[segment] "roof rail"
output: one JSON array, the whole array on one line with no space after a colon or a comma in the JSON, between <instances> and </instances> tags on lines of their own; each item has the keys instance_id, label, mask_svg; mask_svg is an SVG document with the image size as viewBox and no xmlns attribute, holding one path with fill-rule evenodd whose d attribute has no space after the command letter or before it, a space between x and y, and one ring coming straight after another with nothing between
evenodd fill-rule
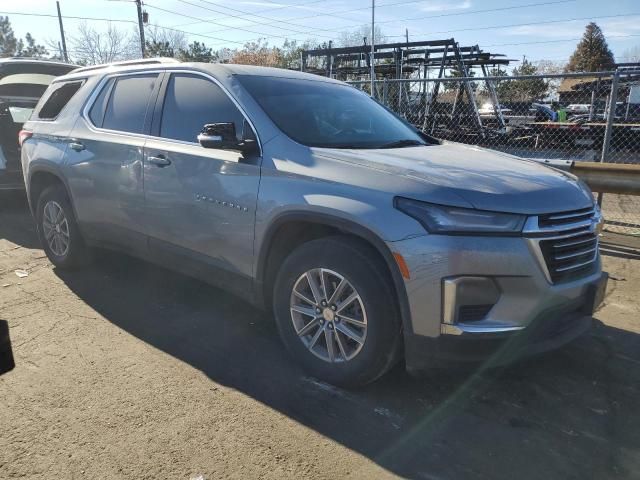
<instances>
[{"instance_id":1,"label":"roof rail","mask_svg":"<svg viewBox=\"0 0 640 480\"><path fill-rule=\"evenodd\" d=\"M162 57L158 57L155 58L131 60L102 64L83 67L74 70L70 73L77 73L101 69L110 67L125 66L146 65L153 64L176 63L180 63L178 59Z\"/></svg>"}]
</instances>

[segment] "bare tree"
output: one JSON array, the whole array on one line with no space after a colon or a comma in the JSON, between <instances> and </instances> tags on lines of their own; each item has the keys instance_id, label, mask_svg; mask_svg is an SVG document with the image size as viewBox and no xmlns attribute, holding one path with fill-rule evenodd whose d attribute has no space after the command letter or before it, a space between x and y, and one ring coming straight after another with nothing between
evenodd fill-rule
<instances>
[{"instance_id":1,"label":"bare tree","mask_svg":"<svg viewBox=\"0 0 640 480\"><path fill-rule=\"evenodd\" d=\"M361 27L351 31L345 31L341 32L338 42L338 46L344 47L355 46L360 46L364 44L366 38L367 43L370 44L371 32L371 27L368 25L362 25ZM386 43L387 39L379 25L375 25L375 43L378 44Z\"/></svg>"},{"instance_id":2,"label":"bare tree","mask_svg":"<svg viewBox=\"0 0 640 480\"><path fill-rule=\"evenodd\" d=\"M113 61L139 58L141 55L140 48L136 36L130 33L120 30L112 24L108 22L106 30L101 31L89 26L85 23L81 23L78 28L78 32L76 36L71 37L71 55L76 63L90 65L113 62Z\"/></svg>"},{"instance_id":3,"label":"bare tree","mask_svg":"<svg viewBox=\"0 0 640 480\"><path fill-rule=\"evenodd\" d=\"M629 48L623 52L622 57L622 63L640 62L640 45Z\"/></svg>"},{"instance_id":4,"label":"bare tree","mask_svg":"<svg viewBox=\"0 0 640 480\"><path fill-rule=\"evenodd\" d=\"M174 56L179 52L188 49L188 41L184 33L171 29L163 28L156 26L145 27L145 32L147 51L147 56Z\"/></svg>"}]
</instances>

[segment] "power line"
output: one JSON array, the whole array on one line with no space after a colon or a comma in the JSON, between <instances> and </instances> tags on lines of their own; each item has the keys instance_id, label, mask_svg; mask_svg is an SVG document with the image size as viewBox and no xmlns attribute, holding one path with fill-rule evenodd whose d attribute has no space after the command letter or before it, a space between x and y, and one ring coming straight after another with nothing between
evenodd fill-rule
<instances>
[{"instance_id":1,"label":"power line","mask_svg":"<svg viewBox=\"0 0 640 480\"><path fill-rule=\"evenodd\" d=\"M243 44L247 42L255 40L259 40L263 38L275 38L286 39L292 36L287 36L267 34L262 32L248 29L240 27L234 27L234 30L239 30L260 35L261 37L254 39L249 40L245 40L241 42L234 41L233 43ZM198 17L196 17L178 12L151 5L149 3L145 3L146 7L187 18L198 19ZM217 38L223 42L215 45L221 45L225 43L232 42L229 40ZM207 21L206 23L210 23L214 25L221 25L226 27L226 25L211 21ZM215 33L218 31L206 32L209 33Z\"/></svg>"},{"instance_id":2,"label":"power line","mask_svg":"<svg viewBox=\"0 0 640 480\"><path fill-rule=\"evenodd\" d=\"M500 28L505 28L527 26L532 26L576 21L591 20L599 20L611 18L635 16L640 15L640 13L625 13L627 14L622 14L594 17L586 17L565 19L557 20L534 22L516 24L498 25L480 27L476 27L452 30L431 32L429 33L419 32L416 34L412 34L412 36L421 35L430 35L446 33L454 33L468 31L486 30ZM406 35L392 35L388 38L404 38Z\"/></svg>"},{"instance_id":3,"label":"power line","mask_svg":"<svg viewBox=\"0 0 640 480\"><path fill-rule=\"evenodd\" d=\"M376 24L385 24L409 21L429 19L485 13L510 10L523 8L543 6L576 2L578 0L555 0L521 5L460 12L455 12L419 17L412 17L380 21ZM316 32L332 32L341 31L352 26L357 26L363 24L360 22L336 28L317 28L312 31ZM405 0L400 2L390 3L378 6L377 8L396 6L418 3L424 0ZM351 9L334 12L330 12L334 15L358 11L370 10L370 7L362 7ZM327 16L326 12L318 14L300 17L292 17L285 20L299 20ZM223 31L236 29L236 27L229 27L224 30L210 31L206 33L218 33ZM269 26L278 22L264 23L260 26Z\"/></svg>"},{"instance_id":4,"label":"power line","mask_svg":"<svg viewBox=\"0 0 640 480\"><path fill-rule=\"evenodd\" d=\"M377 22L377 24L384 24L418 20L440 18L444 17L465 15L481 13L487 13L499 11L510 10L518 8L525 8L567 3L574 2L578 0L557 0L553 1L541 2L527 4L516 6L502 7L464 12L458 12L446 13L422 17L413 17L401 19L388 20ZM308 38L313 36L317 32L336 32L343 31L350 26L342 26L344 27L334 28L314 29L307 34ZM416 0L386 4L382 6L392 6L412 3L416 3ZM237 29L234 27L230 27L222 30L209 31L205 33L218 33L224 31ZM346 10L336 13L342 13L346 12L363 10L363 7L356 9ZM308 18L315 18L323 15L315 15L307 17L297 17L297 19ZM260 40L259 38L244 40L248 42ZM213 44L214 47L222 44ZM271 25L267 23L261 26ZM297 35L292 35L289 37L294 37ZM365 9L370 9L370 6Z\"/></svg>"},{"instance_id":5,"label":"power line","mask_svg":"<svg viewBox=\"0 0 640 480\"><path fill-rule=\"evenodd\" d=\"M449 33L462 31L483 30L488 29L549 24L573 21L610 18L640 15L635 13L622 14L598 17L588 17L517 24L491 26L445 31L431 33ZM213 46L231 43L238 45L243 45L250 40L236 41L213 36L203 33L199 33L153 24L148 24L151 26L192 36L204 38L222 42ZM71 15L65 15L61 18L73 20L100 21L119 23L138 24L134 20L98 17L91 17ZM580 40L580 38L570 38L541 41L507 43L483 45L485 47L510 46L559 43ZM34 17L57 18L57 15L41 13L0 11L1 15L12 15ZM517 7L503 7L503 8L479 10L472 12L460 12L436 15L429 18L443 17L455 15L495 11L500 10L508 10ZM563 0L522 5L516 8L529 7L561 3L567 3L574 0ZM147 4L148 7L190 18L194 17L153 6ZM627 35L610 35L606 38L624 38L639 37L640 34L631 34ZM285 36L265 34L262 38L290 38ZM308 33L304 35L313 35L313 30ZM251 30L245 30L254 33L261 34ZM330 29L317 29L323 31L327 31ZM389 21L377 23L389 23ZM404 20L393 20L394 22Z\"/></svg>"},{"instance_id":6,"label":"power line","mask_svg":"<svg viewBox=\"0 0 640 480\"><path fill-rule=\"evenodd\" d=\"M171 27L167 27L155 24L148 24L150 26L194 36L220 41L227 43L232 43L240 45L244 45L245 41L235 41L221 38L199 33L176 29ZM61 17L65 19L76 20L99 21L105 22L124 23L134 24L137 25L137 21L130 20L94 17L74 16L65 15ZM10 15L36 17L57 18L59 17L57 15L49 14L43 14L27 12L16 12L0 11L0 14L5 15Z\"/></svg>"},{"instance_id":7,"label":"power line","mask_svg":"<svg viewBox=\"0 0 640 480\"><path fill-rule=\"evenodd\" d=\"M255 11L256 14L262 13L291 8L300 8L305 7L308 5L326 2L332 0L315 0L299 4L289 5L284 5L265 0L261 1L267 1L267 3L271 3L279 6ZM183 24L175 25L176 27L183 26L191 25L195 24L202 23L202 21L196 21ZM307 8L305 9L320 13L318 12L320 11ZM213 2L205 2L207 3L214 4ZM215 3L217 6L222 4ZM201 0L202 2L207 1L205 0ZM340 16L336 18L341 18ZM328 14L332 16L334 15Z\"/></svg>"},{"instance_id":8,"label":"power line","mask_svg":"<svg viewBox=\"0 0 640 480\"><path fill-rule=\"evenodd\" d=\"M65 15L61 17L65 19L78 20L105 21L110 22L126 23L130 23L137 24L137 22L132 20L91 17L73 16ZM5 15L27 16L36 17L41 17L58 18L58 15L49 14L45 14L21 12L16 12L0 11L0 14Z\"/></svg>"},{"instance_id":9,"label":"power line","mask_svg":"<svg viewBox=\"0 0 640 480\"><path fill-rule=\"evenodd\" d=\"M565 42L574 41L578 41L583 38L579 37L578 38L562 39L557 39L545 41L522 42L516 43L507 43L486 45L482 45L482 47L510 46L528 45L537 44L549 44ZM606 38L623 38L640 37L640 34L629 34L627 35L610 35Z\"/></svg>"},{"instance_id":10,"label":"power line","mask_svg":"<svg viewBox=\"0 0 640 480\"><path fill-rule=\"evenodd\" d=\"M177 0L182 3L216 13L224 14L226 17L244 19L244 16L226 13L222 11L214 9L185 0ZM272 21L275 20L279 23L283 23L301 27L308 28L304 25L283 21L279 21L273 18L260 15L229 7L226 7L226 9L254 16ZM307 32L283 27L278 27L282 30L285 30L301 34L307 34ZM206 21L206 23L228 27L228 25L222 24L212 21ZM262 25L263 23L248 19L246 20L258 25ZM332 37L325 36L325 38L330 38ZM213 2L204 2L209 4ZM149 5L150 7L154 8L153 6Z\"/></svg>"},{"instance_id":11,"label":"power line","mask_svg":"<svg viewBox=\"0 0 640 480\"><path fill-rule=\"evenodd\" d=\"M291 35L287 36L270 34L253 30L235 27L227 29L241 30L261 35L260 38L238 41L231 40L213 36L209 34L224 30L201 33L192 32L174 28L151 24L152 26L189 35L213 40L219 42L211 46L223 45L230 43L239 45L264 38L279 38L284 39L297 36L298 35ZM542 2L517 6L503 7L465 12L455 12L433 15L424 18L437 18L470 14L491 12L546 5L572 2L577 0L558 0L554 1ZM136 24L136 22L130 20L95 17L73 16L66 15L62 18L77 20L103 21ZM14 12L0 12L9 15L20 15L38 17L58 17L55 15L34 13ZM146 5L150 8L185 17L195 19L201 22L199 18L147 4ZM343 30L348 27L341 27L330 29L316 29L309 32L301 32L298 34L311 36L315 34L319 31L338 31ZM409 20L417 20L421 18L413 18L409 19L402 19L383 21L377 23L384 23L399 22ZM382 5L389 6L402 4L415 3L415 0L410 1L398 2ZM270 25L278 22L265 23L253 22L262 26ZM217 22L206 22L217 25L226 26ZM314 15L307 18L312 18L323 15ZM362 10L362 8L358 9L353 9L348 11ZM180 0L186 3L193 5L185 0Z\"/></svg>"}]
</instances>

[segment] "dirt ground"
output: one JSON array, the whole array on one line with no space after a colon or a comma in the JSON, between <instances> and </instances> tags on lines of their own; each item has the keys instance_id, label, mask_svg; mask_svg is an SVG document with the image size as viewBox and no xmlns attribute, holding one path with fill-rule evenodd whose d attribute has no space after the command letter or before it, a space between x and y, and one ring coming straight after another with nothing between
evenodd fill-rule
<instances>
[{"instance_id":1,"label":"dirt ground","mask_svg":"<svg viewBox=\"0 0 640 480\"><path fill-rule=\"evenodd\" d=\"M39 246L25 202L4 197L0 201L0 318L9 322L17 368L0 378L0 479L112 479L329 478L504 479L575 479L638 478L640 472L640 258L638 238L606 236L604 240L605 268L613 275L607 297L591 333L563 349L502 372L467 374L443 372L415 380L398 368L372 386L354 392L334 388L306 376L284 352L269 316L218 290L188 278L117 254L102 254L92 269L69 273L52 268ZM30 275L18 279L15 269L25 269Z\"/></svg>"}]
</instances>

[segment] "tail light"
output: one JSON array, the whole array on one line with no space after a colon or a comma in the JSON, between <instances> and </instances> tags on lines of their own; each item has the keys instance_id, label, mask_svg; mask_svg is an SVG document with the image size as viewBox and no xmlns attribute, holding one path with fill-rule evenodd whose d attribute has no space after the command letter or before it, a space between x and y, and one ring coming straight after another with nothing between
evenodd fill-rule
<instances>
[{"instance_id":1,"label":"tail light","mask_svg":"<svg viewBox=\"0 0 640 480\"><path fill-rule=\"evenodd\" d=\"M32 137L33 133L33 132L26 130L22 129L24 130L20 130L18 137L18 142L20 146L21 147L26 140Z\"/></svg>"}]
</instances>

